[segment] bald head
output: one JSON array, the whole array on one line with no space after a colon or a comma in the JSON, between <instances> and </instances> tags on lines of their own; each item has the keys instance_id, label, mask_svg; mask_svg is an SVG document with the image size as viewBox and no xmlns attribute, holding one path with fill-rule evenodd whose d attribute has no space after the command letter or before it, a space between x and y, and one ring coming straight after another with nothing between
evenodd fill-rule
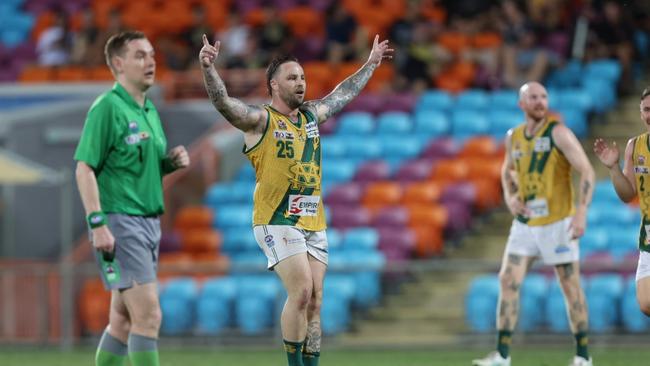
<instances>
[{"instance_id":1,"label":"bald head","mask_svg":"<svg viewBox=\"0 0 650 366\"><path fill-rule=\"evenodd\" d=\"M519 90L519 98L520 100L524 99L524 97L530 93L540 93L547 94L545 87L538 82L529 82L521 86Z\"/></svg>"},{"instance_id":2,"label":"bald head","mask_svg":"<svg viewBox=\"0 0 650 366\"><path fill-rule=\"evenodd\" d=\"M544 86L537 82L528 82L521 87L519 91L519 105L526 115L529 118L536 121L541 121L545 119L548 111L548 99L547 92Z\"/></svg>"}]
</instances>

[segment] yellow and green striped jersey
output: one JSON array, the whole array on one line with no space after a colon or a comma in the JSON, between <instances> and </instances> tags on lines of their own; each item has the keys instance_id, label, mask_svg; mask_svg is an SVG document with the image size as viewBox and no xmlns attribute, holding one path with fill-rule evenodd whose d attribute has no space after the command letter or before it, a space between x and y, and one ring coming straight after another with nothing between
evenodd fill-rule
<instances>
[{"instance_id":1,"label":"yellow and green striped jersey","mask_svg":"<svg viewBox=\"0 0 650 366\"><path fill-rule=\"evenodd\" d=\"M561 220L574 213L574 200L571 176L571 165L564 155L555 144L552 137L552 130L559 122L548 119L534 136L527 136L524 123L514 129L511 139L511 148L510 152L517 174L520 197L531 213L529 217L517 217L518 220L531 226L537 226L546 225Z\"/></svg>"},{"instance_id":2,"label":"yellow and green striped jersey","mask_svg":"<svg viewBox=\"0 0 650 366\"><path fill-rule=\"evenodd\" d=\"M251 162L256 172L256 187L254 195L253 225L288 225L311 231L319 231L326 229L326 224L321 192L321 150L317 119L307 110L299 110L297 122L291 121L289 117L277 111L270 106L264 105L268 115L267 125L262 137L258 143L244 152Z\"/></svg>"},{"instance_id":3,"label":"yellow and green striped jersey","mask_svg":"<svg viewBox=\"0 0 650 366\"><path fill-rule=\"evenodd\" d=\"M632 159L637 191L639 197L642 219L639 238L639 249L645 251L650 252L650 190L648 186L650 155L649 136L647 132L635 138Z\"/></svg>"}]
</instances>

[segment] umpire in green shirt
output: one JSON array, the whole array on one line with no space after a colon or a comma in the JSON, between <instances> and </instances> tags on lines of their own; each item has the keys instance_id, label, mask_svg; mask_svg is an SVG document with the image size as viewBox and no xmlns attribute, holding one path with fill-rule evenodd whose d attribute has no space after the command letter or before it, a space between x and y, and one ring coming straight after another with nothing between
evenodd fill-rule
<instances>
[{"instance_id":1,"label":"umpire in green shirt","mask_svg":"<svg viewBox=\"0 0 650 366\"><path fill-rule=\"evenodd\" d=\"M96 355L96 366L121 366L126 364L127 354L132 366L159 366L157 341L161 318L156 276L160 235L159 215L164 211L162 180L164 175L189 165L189 156L183 145L167 151L167 143L157 110L145 94L154 82L155 70L154 49L144 33L129 31L112 36L107 42L105 48L106 61L116 80L114 87L97 98L89 110L74 158L77 162L76 179L86 213L97 260L105 286L112 291L109 324L100 341Z\"/></svg>"}]
</instances>

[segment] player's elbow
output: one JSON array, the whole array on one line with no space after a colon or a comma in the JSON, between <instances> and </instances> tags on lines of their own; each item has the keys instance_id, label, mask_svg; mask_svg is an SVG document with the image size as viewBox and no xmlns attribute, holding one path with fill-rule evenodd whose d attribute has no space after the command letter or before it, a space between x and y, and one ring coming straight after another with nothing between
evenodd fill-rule
<instances>
[{"instance_id":1,"label":"player's elbow","mask_svg":"<svg viewBox=\"0 0 650 366\"><path fill-rule=\"evenodd\" d=\"M93 172L91 168L84 162L80 161L78 161L76 166L75 175L76 179L78 183L84 180L84 178L88 176L89 173Z\"/></svg>"}]
</instances>

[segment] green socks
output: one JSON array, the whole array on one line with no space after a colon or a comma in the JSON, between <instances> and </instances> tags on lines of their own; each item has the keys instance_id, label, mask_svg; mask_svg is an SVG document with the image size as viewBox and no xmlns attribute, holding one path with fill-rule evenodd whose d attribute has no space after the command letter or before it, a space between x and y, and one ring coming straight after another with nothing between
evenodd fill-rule
<instances>
[{"instance_id":1,"label":"green socks","mask_svg":"<svg viewBox=\"0 0 650 366\"><path fill-rule=\"evenodd\" d=\"M129 358L132 366L159 366L159 358L157 346L157 339L130 333L128 341Z\"/></svg>"},{"instance_id":2,"label":"green socks","mask_svg":"<svg viewBox=\"0 0 650 366\"><path fill-rule=\"evenodd\" d=\"M507 358L509 355L509 348L511 343L512 331L503 330L499 330L497 340L497 350L503 358Z\"/></svg>"},{"instance_id":3,"label":"green socks","mask_svg":"<svg viewBox=\"0 0 650 366\"><path fill-rule=\"evenodd\" d=\"M318 366L320 354L320 352L303 352L302 355L302 359L304 366Z\"/></svg>"},{"instance_id":4,"label":"green socks","mask_svg":"<svg viewBox=\"0 0 650 366\"><path fill-rule=\"evenodd\" d=\"M127 345L123 343L119 340L112 336L105 330L100 340L95 357L95 366L125 366L127 355Z\"/></svg>"},{"instance_id":5,"label":"green socks","mask_svg":"<svg viewBox=\"0 0 650 366\"><path fill-rule=\"evenodd\" d=\"M285 350L287 354L288 366L304 366L302 356L302 352L303 342L294 342L283 340Z\"/></svg>"},{"instance_id":6,"label":"green socks","mask_svg":"<svg viewBox=\"0 0 650 366\"><path fill-rule=\"evenodd\" d=\"M588 360L589 359L588 346L588 337L586 332L580 332L576 334L575 333L576 347L576 355Z\"/></svg>"}]
</instances>

